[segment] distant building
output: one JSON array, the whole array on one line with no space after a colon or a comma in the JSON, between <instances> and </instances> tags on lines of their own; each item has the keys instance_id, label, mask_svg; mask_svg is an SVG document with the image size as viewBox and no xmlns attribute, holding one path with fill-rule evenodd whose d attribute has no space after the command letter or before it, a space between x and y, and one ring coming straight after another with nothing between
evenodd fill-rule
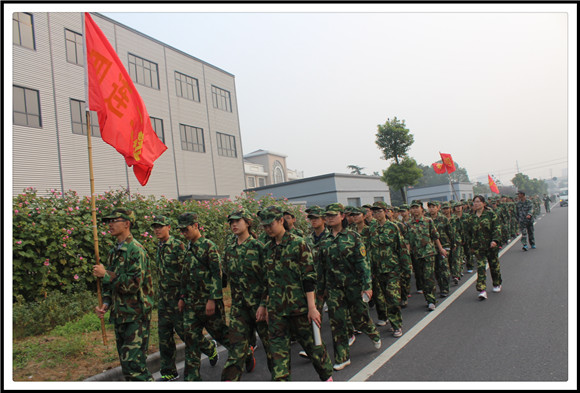
<instances>
[{"instance_id":1,"label":"distant building","mask_svg":"<svg viewBox=\"0 0 580 393\"><path fill-rule=\"evenodd\" d=\"M303 178L303 172L288 169L286 163L286 155L261 149L243 156L244 162L244 168L246 180L246 184L248 188L261 187L299 179Z\"/></svg>"},{"instance_id":2,"label":"distant building","mask_svg":"<svg viewBox=\"0 0 580 393\"><path fill-rule=\"evenodd\" d=\"M446 184L428 187L410 188L407 189L407 203L417 199L424 201L422 202L435 201L448 201L465 199L465 200L473 198L474 194L472 183L462 182L453 183L453 191L450 184Z\"/></svg>"},{"instance_id":3,"label":"distant building","mask_svg":"<svg viewBox=\"0 0 580 393\"><path fill-rule=\"evenodd\" d=\"M251 188L244 191L252 191L260 195L266 195L270 194L277 199L287 198L290 203L309 206L318 205L322 207L337 202L347 205L359 207L366 204L371 204L377 201L383 201L389 204L391 203L389 187L376 176L331 173L324 175L306 178L261 187Z\"/></svg>"},{"instance_id":4,"label":"distant building","mask_svg":"<svg viewBox=\"0 0 580 393\"><path fill-rule=\"evenodd\" d=\"M240 128L234 75L99 14L91 13L92 17L104 33L131 77L147 108L153 129L168 148L155 162L148 184L142 188L120 154L101 139L96 113L91 113L91 127L95 188L96 193L123 188L143 194L179 199L206 199L239 195L245 187ZM48 195L51 188L64 192L72 189L83 195L90 195L90 186L84 101L86 96L83 24L83 12L29 13L16 11L13 15L13 147L13 194L21 193L26 187L35 187L40 195Z\"/></svg>"}]
</instances>

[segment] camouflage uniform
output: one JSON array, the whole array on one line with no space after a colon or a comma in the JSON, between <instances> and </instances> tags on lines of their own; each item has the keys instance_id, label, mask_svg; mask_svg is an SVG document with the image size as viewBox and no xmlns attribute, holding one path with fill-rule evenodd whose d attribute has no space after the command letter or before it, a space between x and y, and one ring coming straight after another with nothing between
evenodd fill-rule
<instances>
[{"instance_id":1,"label":"camouflage uniform","mask_svg":"<svg viewBox=\"0 0 580 393\"><path fill-rule=\"evenodd\" d=\"M449 294L450 282L450 271L448 258L443 256L439 253L437 253L435 259L435 276L442 296ZM452 241L454 235L448 219L442 213L438 213L435 217L431 217L439 234L442 247L449 252L453 246ZM438 206L440 204L436 201L431 201L427 203L429 205L433 204Z\"/></svg>"},{"instance_id":2,"label":"camouflage uniform","mask_svg":"<svg viewBox=\"0 0 580 393\"><path fill-rule=\"evenodd\" d=\"M270 371L272 371L272 363L268 339L268 326L266 321L256 322L256 315L258 307L266 307L267 289L263 256L263 244L251 236L238 245L238 240L235 236L227 245L224 253L223 266L224 281L229 282L231 290L231 301L229 335L230 348L227 361L222 372L222 380L235 381L240 380L249 349L250 341L257 331L264 346ZM247 216L242 211L229 216L227 221L241 219Z\"/></svg>"},{"instance_id":3,"label":"camouflage uniform","mask_svg":"<svg viewBox=\"0 0 580 393\"><path fill-rule=\"evenodd\" d=\"M304 239L286 231L279 245L273 238L264 245L264 256L268 294L267 302L269 341L273 364L272 375L272 381L287 381L291 379L290 370L290 338L292 334L305 350L321 380L328 380L332 375L332 365L324 344L315 347L313 329L308 317L308 305L305 293L314 292L317 278L311 251ZM274 207L263 210L258 213L263 225L271 224L275 220L282 218L282 212Z\"/></svg>"},{"instance_id":4,"label":"camouflage uniform","mask_svg":"<svg viewBox=\"0 0 580 393\"><path fill-rule=\"evenodd\" d=\"M551 199L548 195L545 195L543 199L545 209L546 213L550 213L551 209L550 205Z\"/></svg>"},{"instance_id":5,"label":"camouflage uniform","mask_svg":"<svg viewBox=\"0 0 580 393\"><path fill-rule=\"evenodd\" d=\"M387 309L387 316L392 328L396 331L402 327L401 299L401 288L400 281L401 275L410 275L409 265L410 259L406 246L400 231L396 223L388 220L382 226L379 222L376 226L374 233L371 234L369 256L372 264L377 267L377 273L375 277L381 287L382 292L385 294ZM376 202L375 205L380 206L381 202Z\"/></svg>"},{"instance_id":6,"label":"camouflage uniform","mask_svg":"<svg viewBox=\"0 0 580 393\"><path fill-rule=\"evenodd\" d=\"M416 276L421 278L421 287L425 299L428 304L437 304L435 296L436 287L435 276L435 258L438 253L434 241L439 238L439 234L431 218L423 216L417 219L413 218L410 221L409 230L407 234L412 253L416 261L415 272ZM418 202L414 202L409 206L413 207Z\"/></svg>"},{"instance_id":7,"label":"camouflage uniform","mask_svg":"<svg viewBox=\"0 0 580 393\"><path fill-rule=\"evenodd\" d=\"M477 279L476 290L479 292L486 290L486 264L489 263L493 284L493 286L498 286L502 283L498 253L500 247L491 248L490 245L493 240L498 246L501 238L501 229L496 215L492 209L486 207L479 218L475 212L470 218L470 235L471 241L470 248L477 261Z\"/></svg>"},{"instance_id":8,"label":"camouflage uniform","mask_svg":"<svg viewBox=\"0 0 580 393\"><path fill-rule=\"evenodd\" d=\"M180 298L184 300L185 306L183 319L185 340L185 381L200 381L200 362L201 344L204 338L203 329L205 328L211 336L229 350L228 328L226 324L222 290L221 264L217 246L210 240L201 237L194 242L189 242L185 253L180 292ZM193 213L185 213L180 215L178 220L180 228L197 223L197 216ZM215 313L210 316L206 315L206 304L210 299L215 301Z\"/></svg>"},{"instance_id":9,"label":"camouflage uniform","mask_svg":"<svg viewBox=\"0 0 580 393\"><path fill-rule=\"evenodd\" d=\"M528 238L529 235L529 241L532 246L535 245L534 231L534 227L533 204L531 200L527 199L524 201L517 200L516 204L517 218L519 225L520 231L522 236L521 239L523 246L527 248ZM528 215L532 216L528 219L526 216Z\"/></svg>"},{"instance_id":10,"label":"camouflage uniform","mask_svg":"<svg viewBox=\"0 0 580 393\"><path fill-rule=\"evenodd\" d=\"M450 271L450 275L455 281L459 280L461 276L462 258L463 251L462 228L462 224L460 219L456 215L452 213L449 222L453 238L451 239L453 246L450 255L448 256ZM453 211L456 205L455 202L449 204L449 208Z\"/></svg>"},{"instance_id":11,"label":"camouflage uniform","mask_svg":"<svg viewBox=\"0 0 580 393\"><path fill-rule=\"evenodd\" d=\"M469 238L470 234L469 227L469 223L472 213L471 207L468 200L464 205L463 216L465 217L464 226L464 233L466 238L464 242L465 265L468 272L472 271L474 265L473 260L473 256L471 253L470 247L471 239Z\"/></svg>"},{"instance_id":12,"label":"camouflage uniform","mask_svg":"<svg viewBox=\"0 0 580 393\"><path fill-rule=\"evenodd\" d=\"M329 231L326 227L318 237L313 230L312 232L303 237L305 240L312 252L315 268L317 275L316 298L316 303L318 310L322 313L324 304L326 300L322 270L322 266L320 262L319 253L319 249L323 239L329 235ZM306 211L309 217L311 216L316 217L324 217L324 210L316 205Z\"/></svg>"},{"instance_id":13,"label":"camouflage uniform","mask_svg":"<svg viewBox=\"0 0 580 393\"><path fill-rule=\"evenodd\" d=\"M411 278L413 271L412 256L411 258L410 254L407 260L408 264L407 268L402 270L401 277L401 306L404 307L407 305L407 300L410 295L411 291ZM399 228L405 244L405 248L407 248L407 254L409 254L407 238L407 233L409 229L409 225L408 221L396 221ZM399 207L399 211L408 210L408 205L404 204Z\"/></svg>"},{"instance_id":14,"label":"camouflage uniform","mask_svg":"<svg viewBox=\"0 0 580 393\"><path fill-rule=\"evenodd\" d=\"M149 340L151 316L154 300L154 292L150 261L145 248L130 234L123 242L114 247L109 251L106 265L106 273L102 279L103 291L103 303L110 305L110 320L114 325L117 349L124 378L129 381L151 381L152 377L147 367L146 360ZM134 213L116 208L105 220L123 218L135 223Z\"/></svg>"},{"instance_id":15,"label":"camouflage uniform","mask_svg":"<svg viewBox=\"0 0 580 393\"><path fill-rule=\"evenodd\" d=\"M176 364L176 347L174 335L175 333L185 342L183 330L183 315L179 312L178 303L181 283L183 260L185 253L185 246L183 242L170 235L168 240L164 242L158 242L156 256L156 267L158 275L158 325L159 347L161 363L160 371L161 375L178 375ZM217 349L214 344L204 337L201 351L210 357ZM168 219L163 216L156 216L151 224L169 225Z\"/></svg>"},{"instance_id":16,"label":"camouflage uniform","mask_svg":"<svg viewBox=\"0 0 580 393\"><path fill-rule=\"evenodd\" d=\"M329 309L329 314L333 339L334 357L335 364L341 364L350 359L348 327L348 313L355 328L366 334L375 342L380 341L380 336L369 314L368 304L363 301L361 295L362 291L372 290L371 270L366 255L366 248L358 233L345 228L335 236L331 233L323 241L320 250L324 272L324 279L328 296L327 302ZM326 212L343 212L342 204L335 203L326 207Z\"/></svg>"}]
</instances>

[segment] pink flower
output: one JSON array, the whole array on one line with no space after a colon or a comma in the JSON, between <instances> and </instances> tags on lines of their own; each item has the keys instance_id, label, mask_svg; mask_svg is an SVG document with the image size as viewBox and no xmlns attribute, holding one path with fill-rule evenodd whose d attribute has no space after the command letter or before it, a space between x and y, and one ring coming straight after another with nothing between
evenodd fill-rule
<instances>
[{"instance_id":1,"label":"pink flower","mask_svg":"<svg viewBox=\"0 0 580 393\"><path fill-rule=\"evenodd\" d=\"M63 245L63 248L66 248L67 247L66 243L63 243L62 247Z\"/></svg>"},{"instance_id":2,"label":"pink flower","mask_svg":"<svg viewBox=\"0 0 580 393\"><path fill-rule=\"evenodd\" d=\"M81 256L78 258L81 260L85 259Z\"/></svg>"},{"instance_id":3,"label":"pink flower","mask_svg":"<svg viewBox=\"0 0 580 393\"><path fill-rule=\"evenodd\" d=\"M49 266L50 265L49 260L50 259L46 259L44 262L45 267L46 266Z\"/></svg>"},{"instance_id":4,"label":"pink flower","mask_svg":"<svg viewBox=\"0 0 580 393\"><path fill-rule=\"evenodd\" d=\"M17 210L15 210L14 213L17 214L20 212Z\"/></svg>"},{"instance_id":5,"label":"pink flower","mask_svg":"<svg viewBox=\"0 0 580 393\"><path fill-rule=\"evenodd\" d=\"M22 244L22 241L17 241L16 244Z\"/></svg>"},{"instance_id":6,"label":"pink flower","mask_svg":"<svg viewBox=\"0 0 580 393\"><path fill-rule=\"evenodd\" d=\"M76 280L80 279L79 278L79 277L76 273L74 276L75 281Z\"/></svg>"}]
</instances>

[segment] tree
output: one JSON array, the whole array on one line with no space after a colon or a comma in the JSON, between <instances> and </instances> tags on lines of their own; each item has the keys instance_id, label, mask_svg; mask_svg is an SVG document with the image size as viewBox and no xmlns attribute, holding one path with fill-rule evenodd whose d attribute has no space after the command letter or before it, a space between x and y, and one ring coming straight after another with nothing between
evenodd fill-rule
<instances>
[{"instance_id":1,"label":"tree","mask_svg":"<svg viewBox=\"0 0 580 393\"><path fill-rule=\"evenodd\" d=\"M548 192L548 186L544 180L540 180L535 178L531 179L526 175L521 173L517 173L512 180L512 182L517 189L518 190L522 190L528 195L540 195Z\"/></svg>"},{"instance_id":2,"label":"tree","mask_svg":"<svg viewBox=\"0 0 580 393\"><path fill-rule=\"evenodd\" d=\"M399 164L393 163L388 169L384 171L381 180L388 184L392 189L400 189L403 203L407 202L403 187L415 185L422 176L422 172L413 158L405 157Z\"/></svg>"},{"instance_id":3,"label":"tree","mask_svg":"<svg viewBox=\"0 0 580 393\"><path fill-rule=\"evenodd\" d=\"M362 175L364 175L364 173L362 173L362 170L366 168L354 165L348 165L347 168L351 170L351 174Z\"/></svg>"},{"instance_id":4,"label":"tree","mask_svg":"<svg viewBox=\"0 0 580 393\"><path fill-rule=\"evenodd\" d=\"M414 185L420 176L420 171L417 167L415 160L411 159L404 164L407 166L396 169L393 165L402 166L406 159L408 158L407 153L414 141L413 136L406 127L404 120L400 121L395 116L392 120L388 119L384 125L378 125L378 130L376 136L376 143L383 154L383 159L388 160L392 159L396 162L388 168L387 171L383 171L383 179L391 188L400 189L403 201L406 200L404 187L410 185Z\"/></svg>"}]
</instances>

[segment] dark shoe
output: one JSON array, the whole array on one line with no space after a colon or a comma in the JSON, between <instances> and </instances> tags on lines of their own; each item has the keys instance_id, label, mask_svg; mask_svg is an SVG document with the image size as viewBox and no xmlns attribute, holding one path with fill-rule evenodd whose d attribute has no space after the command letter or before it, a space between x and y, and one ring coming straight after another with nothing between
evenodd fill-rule
<instances>
[{"instance_id":1,"label":"dark shoe","mask_svg":"<svg viewBox=\"0 0 580 393\"><path fill-rule=\"evenodd\" d=\"M531 245L532 250L533 249L536 249L536 247L534 243L533 245Z\"/></svg>"},{"instance_id":2,"label":"dark shoe","mask_svg":"<svg viewBox=\"0 0 580 393\"><path fill-rule=\"evenodd\" d=\"M528 251L528 246L526 245L525 244L522 248L523 251Z\"/></svg>"},{"instance_id":3,"label":"dark shoe","mask_svg":"<svg viewBox=\"0 0 580 393\"><path fill-rule=\"evenodd\" d=\"M256 363L256 361L254 355L254 348L251 346L249 347L250 351L246 358L246 365L245 363L246 368L246 372L250 373L254 370Z\"/></svg>"}]
</instances>

